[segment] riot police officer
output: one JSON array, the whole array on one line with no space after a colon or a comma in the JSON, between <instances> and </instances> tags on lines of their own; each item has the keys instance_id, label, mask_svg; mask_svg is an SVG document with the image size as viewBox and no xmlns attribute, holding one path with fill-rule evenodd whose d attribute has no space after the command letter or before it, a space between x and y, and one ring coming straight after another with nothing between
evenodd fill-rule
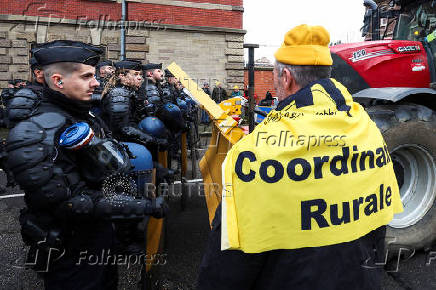
<instances>
[{"instance_id":1,"label":"riot police officer","mask_svg":"<svg viewBox=\"0 0 436 290\"><path fill-rule=\"evenodd\" d=\"M42 69L41 65L39 65L35 57L31 57L29 62L32 75L32 80L27 86L15 89L2 99L6 108L6 118L5 122L8 127L13 127L16 122L25 118L30 111L34 110L39 103L43 90L45 81L44 80L44 73ZM23 103L27 104L23 108ZM12 114L11 117L7 115Z\"/></svg>"},{"instance_id":2,"label":"riot police officer","mask_svg":"<svg viewBox=\"0 0 436 290\"><path fill-rule=\"evenodd\" d=\"M8 154L7 165L12 172L16 181L24 191L26 207L20 214L21 231L24 242L30 246L28 261L32 263L33 268L43 274L45 289L117 289L116 265L104 262L92 263L86 257L102 255L114 248L114 235L111 217L125 214L142 216L149 213L162 217L163 211L162 205L142 200L120 199L120 195L116 194L109 199L102 193L101 184L93 181L97 178L101 179L97 172L83 171L81 164L92 162L77 149L79 144L82 147L93 138L101 140L100 144L110 143L112 147L103 154L93 154L111 160L118 160L117 167L121 170L129 167L119 155L125 155L100 120L89 113L91 95L99 84L94 77L95 67L102 51L96 47L79 42L62 40L45 43L34 51L34 56L43 69L46 86L42 91L41 100L35 108L25 108L29 104L23 100L21 107L10 108L9 117L16 122L9 132L6 148ZM75 146L65 147L60 138L68 140L76 135L86 139ZM116 163L106 164L101 158L95 162L103 162L98 168L107 167L107 173ZM80 126L72 125L79 123L88 128L87 134L81 134ZM95 146L96 150L104 150L105 146ZM110 154L116 155L111 159Z\"/></svg>"},{"instance_id":3,"label":"riot police officer","mask_svg":"<svg viewBox=\"0 0 436 290\"><path fill-rule=\"evenodd\" d=\"M178 82L177 78L167 69L164 70L165 74L165 82L162 86L162 89L163 97L171 102L175 104L177 104L177 99L179 96L178 91L175 86Z\"/></svg>"},{"instance_id":4,"label":"riot police officer","mask_svg":"<svg viewBox=\"0 0 436 290\"><path fill-rule=\"evenodd\" d=\"M144 83L143 81L142 87L146 93L148 99L157 97L162 100L163 94L162 90L161 83L164 79L164 74L162 70L162 64L148 63L142 67L145 74Z\"/></svg>"},{"instance_id":5,"label":"riot police officer","mask_svg":"<svg viewBox=\"0 0 436 290\"><path fill-rule=\"evenodd\" d=\"M101 114L101 102L102 94L107 82L114 73L115 69L113 61L109 60L104 60L106 61L99 62L96 67L96 71L95 76L97 80L100 84L94 91L92 95L91 100L93 102L93 106L91 110L94 114L100 116Z\"/></svg>"},{"instance_id":6,"label":"riot police officer","mask_svg":"<svg viewBox=\"0 0 436 290\"><path fill-rule=\"evenodd\" d=\"M97 64L96 69L96 78L99 82L100 84L99 86L95 91L96 94L101 94L107 82L110 78L115 72L115 69L114 62L110 60L106 60Z\"/></svg>"},{"instance_id":7,"label":"riot police officer","mask_svg":"<svg viewBox=\"0 0 436 290\"><path fill-rule=\"evenodd\" d=\"M31 57L29 61L29 63L31 71L32 79L31 83L26 86L28 88L32 90L39 95L42 94L42 90L44 86L45 81L44 80L44 73L42 69L41 65L39 65L35 57Z\"/></svg>"},{"instance_id":8,"label":"riot police officer","mask_svg":"<svg viewBox=\"0 0 436 290\"><path fill-rule=\"evenodd\" d=\"M138 129L137 125L146 115L146 101L137 98L136 92L143 82L142 73L142 67L140 62L129 60L117 62L115 65L116 71L113 77L109 80L103 93L102 104L102 117L114 135L118 140L127 141L139 142L149 147L158 144L165 146L167 140L155 138L145 133Z\"/></svg>"}]
</instances>

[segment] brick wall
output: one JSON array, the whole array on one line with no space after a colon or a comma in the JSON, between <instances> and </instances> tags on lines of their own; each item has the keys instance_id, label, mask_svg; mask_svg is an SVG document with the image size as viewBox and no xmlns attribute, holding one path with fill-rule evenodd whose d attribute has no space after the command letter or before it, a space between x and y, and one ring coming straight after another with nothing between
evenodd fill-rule
<instances>
[{"instance_id":1,"label":"brick wall","mask_svg":"<svg viewBox=\"0 0 436 290\"><path fill-rule=\"evenodd\" d=\"M128 10L129 28L126 33L126 57L141 60L145 63L150 62L162 62L166 66L175 60L190 76L200 81L207 80L213 87L214 79L219 80L229 88L235 85L243 87L244 51L243 47L244 33L242 29L242 7L236 7L234 11L232 7L242 5L242 0L222 0L210 1L210 5L201 1L179 1L163 0L159 3L179 5L193 5L202 9L168 5L161 5L129 2ZM52 0L37 2L26 0L0 0L0 88L6 87L8 80L16 78L29 79L28 64L29 57L28 52L33 44L62 39L76 40L104 47L106 58L116 60L120 59L120 32L117 22L121 17L121 4L114 2L98 2L83 0ZM142 20L141 25L137 27L138 22L132 20Z\"/></svg>"},{"instance_id":2,"label":"brick wall","mask_svg":"<svg viewBox=\"0 0 436 290\"><path fill-rule=\"evenodd\" d=\"M180 25L205 26L222 27L242 29L242 13L237 11L211 10L199 9L193 8L151 4L135 3L131 2L128 6L129 20L139 20L145 16L149 21L159 21L160 23Z\"/></svg>"},{"instance_id":3,"label":"brick wall","mask_svg":"<svg viewBox=\"0 0 436 290\"><path fill-rule=\"evenodd\" d=\"M208 0L210 1L202 0L190 0L188 1L184 1L187 2L206 3L219 4L237 6L243 6L243 0Z\"/></svg>"},{"instance_id":4,"label":"brick wall","mask_svg":"<svg viewBox=\"0 0 436 290\"><path fill-rule=\"evenodd\" d=\"M198 33L167 31L150 31L150 38L148 43L150 48L147 54L147 58L150 62L163 63L164 67L168 66L171 62L175 61L180 67L184 68L186 72L190 77L195 79L200 86L206 81L210 83L212 88L216 79L225 84L227 76L225 68L227 60L224 56L224 51L227 47L224 34L216 33Z\"/></svg>"},{"instance_id":5,"label":"brick wall","mask_svg":"<svg viewBox=\"0 0 436 290\"><path fill-rule=\"evenodd\" d=\"M121 4L114 2L100 2L77 0L49 0L37 2L30 0L0 0L0 14L9 15L16 15L39 16L66 19L80 20L105 19L108 21L117 21L121 19ZM128 20L133 21L153 21L162 24L205 26L242 29L242 20L243 12L235 10L203 9L177 6L150 4L134 2L128 2ZM243 1L229 0L209 1L212 4L236 5L241 6ZM205 3L202 1L183 1L188 2Z\"/></svg>"},{"instance_id":6,"label":"brick wall","mask_svg":"<svg viewBox=\"0 0 436 290\"><path fill-rule=\"evenodd\" d=\"M267 91L269 91L275 97L275 93L273 79L273 68L255 68L255 94L257 94L257 102L262 99L264 99ZM246 68L244 71L244 85L248 87L248 71Z\"/></svg>"}]
</instances>

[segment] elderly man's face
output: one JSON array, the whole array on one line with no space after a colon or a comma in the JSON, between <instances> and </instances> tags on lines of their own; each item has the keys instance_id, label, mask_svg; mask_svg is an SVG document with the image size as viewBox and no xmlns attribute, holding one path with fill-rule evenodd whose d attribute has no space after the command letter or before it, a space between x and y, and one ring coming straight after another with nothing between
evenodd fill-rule
<instances>
[{"instance_id":1,"label":"elderly man's face","mask_svg":"<svg viewBox=\"0 0 436 290\"><path fill-rule=\"evenodd\" d=\"M274 81L274 86L276 93L276 95L279 101L287 97L284 88L283 83L280 78L279 75L279 71L278 73L277 67L274 67L273 73Z\"/></svg>"},{"instance_id":2,"label":"elderly man's face","mask_svg":"<svg viewBox=\"0 0 436 290\"><path fill-rule=\"evenodd\" d=\"M283 70L281 76L279 76L279 72L276 66L275 66L273 71L274 81L274 87L276 91L276 96L278 99L280 101L297 92L301 87L296 83L295 79L289 69L285 68Z\"/></svg>"}]
</instances>

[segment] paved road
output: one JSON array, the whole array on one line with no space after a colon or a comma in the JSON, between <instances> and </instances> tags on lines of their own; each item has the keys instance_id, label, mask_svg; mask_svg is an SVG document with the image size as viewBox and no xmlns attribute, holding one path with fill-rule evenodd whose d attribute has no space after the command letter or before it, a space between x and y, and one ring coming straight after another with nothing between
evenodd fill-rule
<instances>
[{"instance_id":1,"label":"paved road","mask_svg":"<svg viewBox=\"0 0 436 290\"><path fill-rule=\"evenodd\" d=\"M166 236L166 253L168 259L166 265L156 268L160 274L158 281L159 287L153 287L159 289L195 289L195 284L197 272L209 230L208 223L208 217L204 198L194 190L192 196L188 198L186 208L183 212L180 208L180 198L172 197L170 201L171 211L168 218ZM22 268L25 249L21 240L17 218L20 208L23 204L23 198L14 198L0 199L0 289L44 289L41 280L31 271ZM436 289L436 246L433 253L417 252L409 260L399 262L397 271L395 263L391 263L386 266L383 281L383 289L389 290L408 289L417 289L421 290ZM139 268L132 268L128 270L120 268L120 284L119 289L137 289L136 285L139 274ZM18 188L9 188L5 190L0 190L0 196L22 193ZM4 174L0 171L0 187L6 183ZM431 264L426 265L430 257L435 257Z\"/></svg>"}]
</instances>

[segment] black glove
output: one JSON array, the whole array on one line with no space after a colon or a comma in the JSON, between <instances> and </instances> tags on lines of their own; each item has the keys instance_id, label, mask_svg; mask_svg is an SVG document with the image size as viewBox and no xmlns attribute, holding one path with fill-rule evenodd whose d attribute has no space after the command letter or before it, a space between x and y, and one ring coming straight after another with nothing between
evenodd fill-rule
<instances>
[{"instance_id":1,"label":"black glove","mask_svg":"<svg viewBox=\"0 0 436 290\"><path fill-rule=\"evenodd\" d=\"M95 216L108 219L138 219L148 215L150 215L156 218L163 218L167 212L168 207L162 197L159 197L155 199L135 199L134 197L130 196L116 194L111 197L106 197L99 200L96 205L95 210Z\"/></svg>"},{"instance_id":2,"label":"black glove","mask_svg":"<svg viewBox=\"0 0 436 290\"><path fill-rule=\"evenodd\" d=\"M156 138L156 143L159 147L160 151L165 151L169 146L168 140L163 138Z\"/></svg>"},{"instance_id":3,"label":"black glove","mask_svg":"<svg viewBox=\"0 0 436 290\"><path fill-rule=\"evenodd\" d=\"M136 128L129 126L130 127L126 127L122 128L122 132L125 137L136 142L140 142L140 143L145 145L146 146L157 144L157 139L147 134Z\"/></svg>"},{"instance_id":4,"label":"black glove","mask_svg":"<svg viewBox=\"0 0 436 290\"><path fill-rule=\"evenodd\" d=\"M180 172L176 172L176 171L166 168L162 167L163 166L154 167L156 168L156 178L158 182L158 184L164 183L173 184L175 179L175 175Z\"/></svg>"},{"instance_id":5,"label":"black glove","mask_svg":"<svg viewBox=\"0 0 436 290\"><path fill-rule=\"evenodd\" d=\"M164 218L168 212L169 211L169 207L167 203L165 201L163 197L160 196L155 199L152 200L153 204L154 203L153 207L153 211L150 215L154 217L155 218Z\"/></svg>"}]
</instances>

